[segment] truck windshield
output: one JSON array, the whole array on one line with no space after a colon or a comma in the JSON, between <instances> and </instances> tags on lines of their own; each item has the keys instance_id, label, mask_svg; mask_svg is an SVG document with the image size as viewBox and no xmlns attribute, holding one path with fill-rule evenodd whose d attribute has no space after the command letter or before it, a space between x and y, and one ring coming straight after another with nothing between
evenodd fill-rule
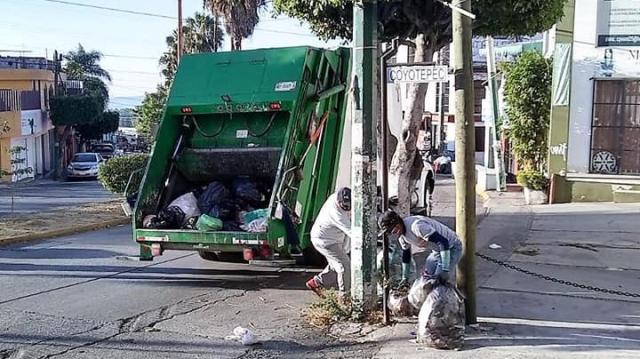
<instances>
[{"instance_id":1,"label":"truck windshield","mask_svg":"<svg viewBox=\"0 0 640 359\"><path fill-rule=\"evenodd\" d=\"M96 156L93 154L77 154L73 156L72 161L73 162L97 162Z\"/></svg>"}]
</instances>

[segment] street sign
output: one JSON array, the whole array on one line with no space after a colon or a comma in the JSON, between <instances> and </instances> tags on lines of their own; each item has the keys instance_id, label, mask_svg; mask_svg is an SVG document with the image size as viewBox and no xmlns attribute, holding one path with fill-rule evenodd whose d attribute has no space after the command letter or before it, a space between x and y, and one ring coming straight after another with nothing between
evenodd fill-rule
<instances>
[{"instance_id":1,"label":"street sign","mask_svg":"<svg viewBox=\"0 0 640 359\"><path fill-rule=\"evenodd\" d=\"M387 83L429 83L448 82L448 73L449 71L448 66L432 65L416 65L406 64L408 65L394 66L390 65L387 69Z\"/></svg>"}]
</instances>

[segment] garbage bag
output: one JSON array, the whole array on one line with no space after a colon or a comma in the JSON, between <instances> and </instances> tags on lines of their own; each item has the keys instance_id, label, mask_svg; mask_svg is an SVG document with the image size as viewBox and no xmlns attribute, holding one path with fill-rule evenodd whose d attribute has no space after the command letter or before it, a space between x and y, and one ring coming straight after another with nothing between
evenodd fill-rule
<instances>
[{"instance_id":1,"label":"garbage bag","mask_svg":"<svg viewBox=\"0 0 640 359\"><path fill-rule=\"evenodd\" d=\"M417 312L410 303L406 292L396 291L392 291L389 296L388 308L394 316L401 317L411 317Z\"/></svg>"},{"instance_id":2,"label":"garbage bag","mask_svg":"<svg viewBox=\"0 0 640 359\"><path fill-rule=\"evenodd\" d=\"M233 232L246 232L241 228L240 224L234 221L224 221L222 230L224 231Z\"/></svg>"},{"instance_id":3,"label":"garbage bag","mask_svg":"<svg viewBox=\"0 0 640 359\"><path fill-rule=\"evenodd\" d=\"M251 211L245 213L244 215L244 219L245 223L250 223L255 220L261 218L265 218L269 215L270 209L259 209Z\"/></svg>"},{"instance_id":4,"label":"garbage bag","mask_svg":"<svg viewBox=\"0 0 640 359\"><path fill-rule=\"evenodd\" d=\"M179 207L182 211L184 215L184 218L182 218L182 221L176 222L180 226L184 226L189 218L193 217L197 217L201 215L197 200L193 192L189 192L177 198L169 204L169 207Z\"/></svg>"},{"instance_id":5,"label":"garbage bag","mask_svg":"<svg viewBox=\"0 0 640 359\"><path fill-rule=\"evenodd\" d=\"M181 227L185 222L188 218L180 207L176 206L169 206L163 209L158 213L156 225L156 229L167 229L172 228L176 229Z\"/></svg>"},{"instance_id":6,"label":"garbage bag","mask_svg":"<svg viewBox=\"0 0 640 359\"><path fill-rule=\"evenodd\" d=\"M418 318L418 327L417 342L438 349L461 349L464 343L465 327L465 317L464 300L455 287L448 283L444 284L438 284L428 293L427 298L420 310Z\"/></svg>"},{"instance_id":7,"label":"garbage bag","mask_svg":"<svg viewBox=\"0 0 640 359\"><path fill-rule=\"evenodd\" d=\"M220 219L203 214L201 215L196 224L196 228L201 231L220 231L223 227L223 223Z\"/></svg>"},{"instance_id":8,"label":"garbage bag","mask_svg":"<svg viewBox=\"0 0 640 359\"><path fill-rule=\"evenodd\" d=\"M198 216L194 216L189 218L188 218L186 222L183 226L182 228L185 229L196 230L196 224L198 221L199 217Z\"/></svg>"},{"instance_id":9,"label":"garbage bag","mask_svg":"<svg viewBox=\"0 0 640 359\"><path fill-rule=\"evenodd\" d=\"M207 213L210 217L222 219L222 220L230 218L233 214L233 211L222 204L216 204L211 207L211 208Z\"/></svg>"},{"instance_id":10,"label":"garbage bag","mask_svg":"<svg viewBox=\"0 0 640 359\"><path fill-rule=\"evenodd\" d=\"M256 203L265 201L266 197L260 190L260 185L255 181L251 179L247 178L236 178L232 183L232 191L235 197L239 198L247 202L252 203Z\"/></svg>"},{"instance_id":11,"label":"garbage bag","mask_svg":"<svg viewBox=\"0 0 640 359\"><path fill-rule=\"evenodd\" d=\"M205 191L198 197L198 205L202 213L209 213L214 205L219 203L224 200L230 196L229 190L225 187L223 183L215 181L210 183L207 187Z\"/></svg>"},{"instance_id":12,"label":"garbage bag","mask_svg":"<svg viewBox=\"0 0 640 359\"><path fill-rule=\"evenodd\" d=\"M432 289L436 284L436 279L431 279L427 277L421 276L415 280L409 292L408 299L411 304L416 310L420 310L420 309L427 298Z\"/></svg>"},{"instance_id":13,"label":"garbage bag","mask_svg":"<svg viewBox=\"0 0 640 359\"><path fill-rule=\"evenodd\" d=\"M268 223L266 218L259 218L255 220L254 220L248 224L244 225L240 225L241 228L246 231L252 233L263 233L267 232L268 228Z\"/></svg>"}]
</instances>

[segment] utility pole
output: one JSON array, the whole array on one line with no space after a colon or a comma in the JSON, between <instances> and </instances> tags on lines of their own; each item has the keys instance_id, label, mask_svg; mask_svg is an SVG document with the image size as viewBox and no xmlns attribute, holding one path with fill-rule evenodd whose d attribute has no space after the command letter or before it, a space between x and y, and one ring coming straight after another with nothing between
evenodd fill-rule
<instances>
[{"instance_id":1,"label":"utility pole","mask_svg":"<svg viewBox=\"0 0 640 359\"><path fill-rule=\"evenodd\" d=\"M439 115L438 126L437 143L437 147L438 151L442 154L444 150L446 150L444 134L444 124L445 108L444 104L445 92L449 90L449 82L438 82L437 85L439 89L439 106L438 111ZM438 54L438 65L445 65L443 56L445 50L441 49Z\"/></svg>"},{"instance_id":2,"label":"utility pole","mask_svg":"<svg viewBox=\"0 0 640 359\"><path fill-rule=\"evenodd\" d=\"M177 55L177 62L179 63L182 55L183 53L183 45L184 47L183 40L183 29L182 4L182 0L178 0L178 35L177 44L178 48Z\"/></svg>"},{"instance_id":3,"label":"utility pole","mask_svg":"<svg viewBox=\"0 0 640 359\"><path fill-rule=\"evenodd\" d=\"M377 237L376 203L375 199L377 175L375 166L377 154L376 147L377 128L375 119L377 112L377 75L376 71L377 51L377 0L358 0L354 3L353 28L353 52L352 67L353 73L351 93L352 119L352 139L351 150L352 158L351 181L352 194L351 255L351 273L352 283L351 292L355 317L362 317L370 310L374 308L377 290L376 271Z\"/></svg>"},{"instance_id":4,"label":"utility pole","mask_svg":"<svg viewBox=\"0 0 640 359\"><path fill-rule=\"evenodd\" d=\"M502 146L500 138L500 129L498 126L499 115L498 96L498 91L496 77L496 68L494 46L494 42L492 37L487 37L486 40L488 81L491 98L492 108L492 125L489 129L493 131L493 137L491 137L493 144L494 165L496 178L496 187L497 191L502 192L506 191L506 179L504 167L504 159L502 153Z\"/></svg>"},{"instance_id":5,"label":"utility pole","mask_svg":"<svg viewBox=\"0 0 640 359\"><path fill-rule=\"evenodd\" d=\"M453 66L455 78L455 125L456 177L460 179L456 186L456 231L463 241L464 246L463 255L459 265L457 280L459 286L465 295L465 308L467 324L474 324L478 321L476 316L475 273L476 211L475 201L476 197L475 186L476 182L475 163L475 135L472 50L472 22L470 17L463 12L471 13L471 0L463 0L458 4L462 11L452 11L453 38Z\"/></svg>"}]
</instances>

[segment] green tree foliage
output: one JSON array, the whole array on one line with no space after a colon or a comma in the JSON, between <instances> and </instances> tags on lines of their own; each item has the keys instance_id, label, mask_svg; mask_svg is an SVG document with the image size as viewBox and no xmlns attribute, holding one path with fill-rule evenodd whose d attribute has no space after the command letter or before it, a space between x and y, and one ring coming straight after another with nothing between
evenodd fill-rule
<instances>
[{"instance_id":1,"label":"green tree foliage","mask_svg":"<svg viewBox=\"0 0 640 359\"><path fill-rule=\"evenodd\" d=\"M100 62L103 56L101 52L93 50L88 51L79 43L77 48L63 55L65 62L63 70L69 80L76 80L83 81L84 87L88 93L98 94L104 97L103 103L107 103L109 96L108 90L105 81L111 82L112 79L110 74L100 66Z\"/></svg>"},{"instance_id":2,"label":"green tree foliage","mask_svg":"<svg viewBox=\"0 0 640 359\"><path fill-rule=\"evenodd\" d=\"M217 52L224 42L224 32L221 27L219 18L196 12L194 16L187 18L183 27L183 31L184 45L183 50L185 54L211 52ZM159 64L163 67L161 73L165 78L165 82L164 86L169 87L172 81L177 68L178 62L177 55L178 51L177 44L177 30L174 30L172 35L166 37L167 51L160 57Z\"/></svg>"},{"instance_id":3,"label":"green tree foliage","mask_svg":"<svg viewBox=\"0 0 640 359\"><path fill-rule=\"evenodd\" d=\"M116 111L106 111L101 114L99 119L91 123L76 125L76 130L83 141L102 139L103 134L111 133L117 131L119 126L120 114Z\"/></svg>"},{"instance_id":4,"label":"green tree foliage","mask_svg":"<svg viewBox=\"0 0 640 359\"><path fill-rule=\"evenodd\" d=\"M512 1L496 0L474 0L472 4L473 11L477 16L473 30L475 35L512 36L532 35L550 28L563 16L563 8L567 0L516 0ZM397 37L404 38L414 38L420 33L433 39L432 45L436 47L449 43L452 35L451 10L436 1L414 0L379 0L378 10L380 37L383 41ZM275 15L284 14L308 22L313 32L324 39L351 39L353 24L353 0L273 0L273 7Z\"/></svg>"},{"instance_id":5,"label":"green tree foliage","mask_svg":"<svg viewBox=\"0 0 640 359\"><path fill-rule=\"evenodd\" d=\"M508 134L513 151L519 162L523 164L525 169L539 171L544 163L548 149L548 133L550 122L550 117L552 86L552 60L545 57L538 52L531 51L521 54L515 62L502 64L506 76L504 88L505 101L507 106L506 111L509 123Z\"/></svg>"},{"instance_id":6,"label":"green tree foliage","mask_svg":"<svg viewBox=\"0 0 640 359\"><path fill-rule=\"evenodd\" d=\"M223 19L226 33L231 37L231 51L242 50L242 40L251 37L260 19L260 11L266 8L267 0L203 0L203 5L210 10L215 17Z\"/></svg>"},{"instance_id":7,"label":"green tree foliage","mask_svg":"<svg viewBox=\"0 0 640 359\"><path fill-rule=\"evenodd\" d=\"M50 117L54 126L72 126L90 124L100 119L103 109L103 97L90 94L88 95L67 95L52 97L49 102L50 112Z\"/></svg>"},{"instance_id":8,"label":"green tree foliage","mask_svg":"<svg viewBox=\"0 0 640 359\"><path fill-rule=\"evenodd\" d=\"M152 130L154 125L160 121L167 96L167 90L162 86L158 86L157 91L155 92L145 94L142 104L134 109L133 113L136 118L136 129L139 134L149 137L152 137Z\"/></svg>"},{"instance_id":9,"label":"green tree foliage","mask_svg":"<svg viewBox=\"0 0 640 359\"><path fill-rule=\"evenodd\" d=\"M133 155L117 156L112 158L101 166L99 170L98 178L101 184L109 191L116 194L124 194L129 179L134 171L138 171L134 176L130 185L129 193L133 193L140 185L143 172L138 170L145 168L149 157L147 154L131 154Z\"/></svg>"}]
</instances>

